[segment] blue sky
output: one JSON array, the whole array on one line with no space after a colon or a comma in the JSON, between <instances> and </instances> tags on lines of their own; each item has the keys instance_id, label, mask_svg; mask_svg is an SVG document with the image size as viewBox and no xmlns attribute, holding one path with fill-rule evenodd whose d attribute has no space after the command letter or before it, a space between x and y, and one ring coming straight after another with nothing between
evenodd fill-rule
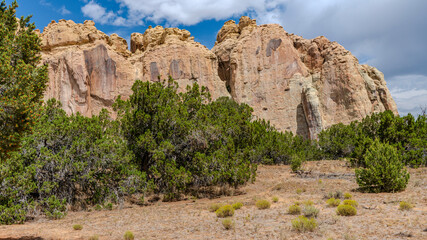
<instances>
[{"instance_id":1,"label":"blue sky","mask_svg":"<svg viewBox=\"0 0 427 240\"><path fill-rule=\"evenodd\" d=\"M52 20L67 19L80 23L87 19L94 20L97 28L108 34L116 33L128 40L132 32L144 32L149 25L158 25L188 29L197 41L210 48L214 45L216 34L226 20L232 19L238 20L241 15L248 15L257 19L258 24L273 23L280 23L286 31L308 38L312 38L322 35L333 41L337 41L355 55L361 63L374 66L384 73L389 88L398 106L399 112L404 115L408 113L418 114L421 107L427 107L427 1L423 0L286 0L219 0L213 1L201 0L56 0L19 0L18 16L33 14L32 19L41 30Z\"/></svg>"}]
</instances>

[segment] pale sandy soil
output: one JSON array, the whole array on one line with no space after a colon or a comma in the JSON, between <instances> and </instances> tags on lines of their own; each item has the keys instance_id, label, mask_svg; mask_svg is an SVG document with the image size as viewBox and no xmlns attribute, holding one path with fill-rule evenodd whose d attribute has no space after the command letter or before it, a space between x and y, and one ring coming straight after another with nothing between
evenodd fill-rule
<instances>
[{"instance_id":1,"label":"pale sandy soil","mask_svg":"<svg viewBox=\"0 0 427 240\"><path fill-rule=\"evenodd\" d=\"M128 230L132 231L137 239L329 239L414 239L418 240L427 239L427 168L411 169L411 178L406 190L398 193L369 194L351 191L357 188L353 170L347 167L345 161L321 161L307 163L304 168L311 173L300 177L290 172L289 166L259 166L256 183L244 186L240 189L244 194L236 196L226 196L214 199L198 199L175 202L156 202L148 206L142 206L127 204L121 210L116 206L114 210L69 212L65 218L60 220L49 220L39 217L22 225L0 226L0 239L49 239L87 239L94 235L99 235L99 239L123 239L123 234ZM312 200L320 211L317 221L319 226L314 232L299 233L292 230L290 221L296 217L287 213L288 207L295 201L303 201ZM327 207L324 197L326 193L337 190L350 193L359 204L357 215L350 217L336 216L335 209ZM240 200L245 206L234 214L235 228L232 230L225 230L216 215L207 210L212 203L233 203ZM279 197L279 201L266 210L258 210L254 204L257 199L270 199L274 196ZM398 207L401 200L409 201L415 204L415 208L410 211L400 211ZM80 231L73 230L73 224L81 224L84 228ZM306 190L298 195L297 189Z\"/></svg>"}]
</instances>

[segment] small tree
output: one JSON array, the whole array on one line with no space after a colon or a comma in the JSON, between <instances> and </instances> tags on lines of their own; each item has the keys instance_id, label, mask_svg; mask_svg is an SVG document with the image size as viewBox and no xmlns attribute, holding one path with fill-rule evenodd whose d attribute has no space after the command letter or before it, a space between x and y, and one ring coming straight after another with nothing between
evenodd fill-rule
<instances>
[{"instance_id":1,"label":"small tree","mask_svg":"<svg viewBox=\"0 0 427 240\"><path fill-rule=\"evenodd\" d=\"M365 190L369 192L394 192L404 190L408 182L410 176L400 158L396 149L390 145L381 143L378 139L376 139L365 154L364 161L366 168L360 168L355 170L356 180L362 190Z\"/></svg>"},{"instance_id":2,"label":"small tree","mask_svg":"<svg viewBox=\"0 0 427 240\"><path fill-rule=\"evenodd\" d=\"M34 31L35 27L34 23L29 23L30 17L21 17L20 21L16 17L16 9L18 5L15 0L8 8L4 0L0 4L0 160L3 161L8 157L10 152L19 149L21 139L25 133L31 131L34 121L38 116L38 108L41 103L47 80L47 66L38 66L40 60L40 40Z\"/></svg>"}]
</instances>

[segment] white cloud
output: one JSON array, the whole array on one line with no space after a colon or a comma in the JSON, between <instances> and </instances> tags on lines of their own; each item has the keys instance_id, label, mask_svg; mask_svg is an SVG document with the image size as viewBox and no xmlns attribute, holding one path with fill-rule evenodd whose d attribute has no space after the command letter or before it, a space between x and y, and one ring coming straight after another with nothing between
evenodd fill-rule
<instances>
[{"instance_id":1,"label":"white cloud","mask_svg":"<svg viewBox=\"0 0 427 240\"><path fill-rule=\"evenodd\" d=\"M406 114L410 113L413 115L417 115L421 114L421 110L423 107L427 107L427 90L423 90L411 89L412 90L402 91L398 93L392 93L392 95L398 107L399 114L403 116L404 115L408 115Z\"/></svg>"},{"instance_id":2,"label":"white cloud","mask_svg":"<svg viewBox=\"0 0 427 240\"><path fill-rule=\"evenodd\" d=\"M128 9L128 14L127 18L128 22L138 26L145 21L152 21L156 23L164 23L167 25L176 25L180 24L187 25L193 25L205 20L215 19L216 20L222 20L248 12L250 12L257 16L280 14L277 10L289 0L254 0L250 1L244 0L219 0L215 1L207 0L115 0L124 8ZM91 2L89 4L93 5L95 3Z\"/></svg>"},{"instance_id":3,"label":"white cloud","mask_svg":"<svg viewBox=\"0 0 427 240\"><path fill-rule=\"evenodd\" d=\"M390 88L390 92L398 107L399 112L402 116L412 112L413 115L417 115L421 113L421 107L427 107L427 76L421 75L401 75L391 78L390 80L396 83L394 87Z\"/></svg>"},{"instance_id":4,"label":"white cloud","mask_svg":"<svg viewBox=\"0 0 427 240\"><path fill-rule=\"evenodd\" d=\"M92 19L96 22L102 24L109 24L117 26L124 26L128 25L128 23L126 19L117 15L117 14L112 11L107 11L107 9L103 7L94 1L91 1L84 5L81 9L85 17L88 17Z\"/></svg>"},{"instance_id":5,"label":"white cloud","mask_svg":"<svg viewBox=\"0 0 427 240\"><path fill-rule=\"evenodd\" d=\"M67 10L65 6L62 6L59 10L59 12L63 15L67 15L72 13L68 10L68 8Z\"/></svg>"}]
</instances>

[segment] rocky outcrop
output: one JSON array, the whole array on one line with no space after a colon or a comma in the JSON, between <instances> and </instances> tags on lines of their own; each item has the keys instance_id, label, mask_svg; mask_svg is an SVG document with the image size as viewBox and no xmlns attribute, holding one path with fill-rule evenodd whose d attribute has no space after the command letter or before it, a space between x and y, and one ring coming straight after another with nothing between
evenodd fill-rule
<instances>
[{"instance_id":1,"label":"rocky outcrop","mask_svg":"<svg viewBox=\"0 0 427 240\"><path fill-rule=\"evenodd\" d=\"M369 114L386 110L391 110L397 114L397 108L386 86L383 75L375 68L364 65L359 65L358 61L351 53L335 42L331 42L323 36L310 40L288 33L280 25L272 24L257 26L246 18L242 18L238 24L232 21L226 22L223 28L219 31L216 44L212 50L217 55L219 62L218 74L227 86L236 102L249 104L254 110L255 115L268 120L280 130L288 130L314 139L321 130L339 122L348 123L362 118Z\"/></svg>"},{"instance_id":2,"label":"rocky outcrop","mask_svg":"<svg viewBox=\"0 0 427 240\"><path fill-rule=\"evenodd\" d=\"M159 78L164 79L170 76L178 82L180 90L184 90L187 85L191 85L196 82L200 85L207 87L209 89L213 99L223 96L229 96L224 83L218 76L217 72L218 64L216 56L208 49L199 43L194 41L194 37L186 30L182 30L175 28L165 28L158 26L154 28L148 28L144 34L134 33L131 37L131 49L134 54L132 58L135 62L140 62L135 65L140 73L139 78L148 81L158 81Z\"/></svg>"},{"instance_id":3,"label":"rocky outcrop","mask_svg":"<svg viewBox=\"0 0 427 240\"><path fill-rule=\"evenodd\" d=\"M131 86L136 79L141 79L147 81L157 81L171 76L178 81L181 90L189 84L196 82L209 88L214 99L222 96L229 96L225 86L217 74L217 58L209 49L195 42L188 31L174 28L163 28L159 26L155 28L150 28L143 34L133 34L131 40L132 52L128 50L127 41L115 34L109 36L96 29L92 21L87 21L83 24L77 24L72 21L61 20L49 24L40 35L42 39L42 55L43 63L49 64L49 84L44 98L57 98L69 114L79 112L87 117L100 112L103 107L112 112L112 104L119 95L125 98L131 94Z\"/></svg>"},{"instance_id":4,"label":"rocky outcrop","mask_svg":"<svg viewBox=\"0 0 427 240\"><path fill-rule=\"evenodd\" d=\"M229 96L239 103L248 103L254 110L254 116L268 120L280 131L290 131L314 139L322 129L339 122L348 123L374 112L391 110L397 114L396 106L386 86L383 74L373 67L359 64L357 59L340 45L323 37L307 40L295 35L287 33L281 26L274 24L257 26L256 21L247 17L242 17L238 23L231 20L225 23L218 33L214 48L210 50L195 41L188 31L175 28L150 27L143 33L135 33L131 34L130 52L126 40L115 34L109 36L96 29L92 21L87 21L83 24L62 20L50 23L40 35L42 39L42 61L49 64L49 82L46 98L54 97L60 100L68 114L79 112L87 116L98 113L103 107L111 110L112 104L119 95L125 98L131 94L131 87L136 78L146 81L156 81L172 76L179 84L180 92L188 85L196 82L209 89L213 99L223 96Z\"/></svg>"},{"instance_id":5,"label":"rocky outcrop","mask_svg":"<svg viewBox=\"0 0 427 240\"><path fill-rule=\"evenodd\" d=\"M42 56L43 62L49 64L49 79L48 88L44 98L56 98L61 102L65 111L69 114L79 112L87 116L99 113L103 107L110 110L115 99L118 95L129 96L131 92L130 89L135 77L134 66L125 58L131 54L127 49L126 41L115 34L108 36L95 28L93 21L87 21L83 24L77 24L72 21L61 20L57 23L53 22L46 27L41 35L42 41Z\"/></svg>"}]
</instances>

